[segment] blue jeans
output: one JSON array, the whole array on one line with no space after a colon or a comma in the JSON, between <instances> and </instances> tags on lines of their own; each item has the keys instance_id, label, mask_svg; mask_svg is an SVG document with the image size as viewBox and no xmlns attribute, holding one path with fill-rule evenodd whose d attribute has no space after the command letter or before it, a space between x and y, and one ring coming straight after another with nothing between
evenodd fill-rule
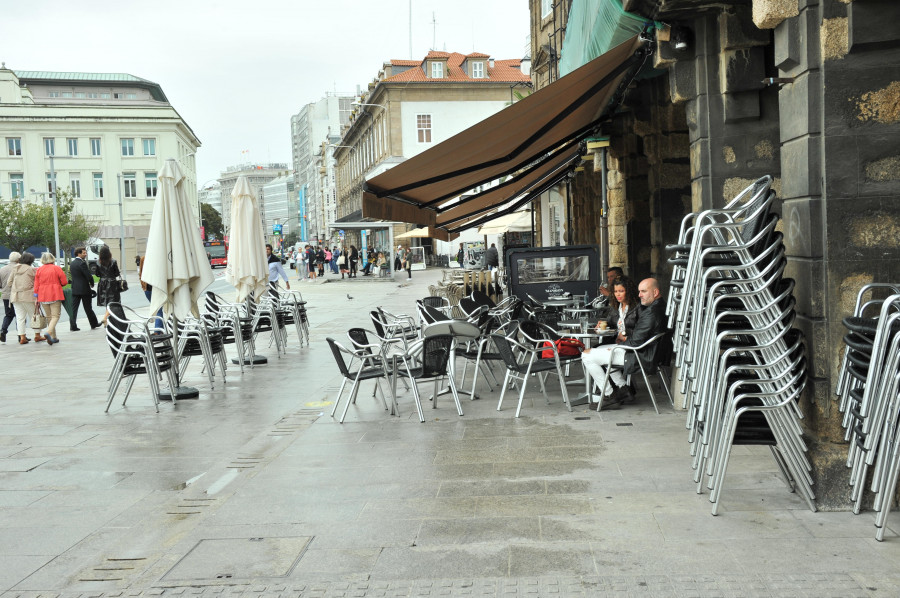
<instances>
[{"instance_id":1,"label":"blue jeans","mask_svg":"<svg viewBox=\"0 0 900 598\"><path fill-rule=\"evenodd\" d=\"M161 307L157 313L157 317L154 324L155 328L160 329L164 329L164 321L163 310ZM144 291L145 296L149 302L152 296L152 291L153 290L149 289Z\"/></svg>"}]
</instances>

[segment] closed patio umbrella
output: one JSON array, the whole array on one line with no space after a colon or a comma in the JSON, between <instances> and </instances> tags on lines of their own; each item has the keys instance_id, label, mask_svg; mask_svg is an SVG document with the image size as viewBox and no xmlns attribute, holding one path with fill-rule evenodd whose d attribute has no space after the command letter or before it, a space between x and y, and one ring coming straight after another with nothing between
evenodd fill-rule
<instances>
[{"instance_id":1,"label":"closed patio umbrella","mask_svg":"<svg viewBox=\"0 0 900 598\"><path fill-rule=\"evenodd\" d=\"M198 299L214 279L196 221L189 207L183 184L185 179L180 167L174 159L168 159L158 175L159 192L155 203L150 226L141 280L152 286L150 313L154 313L161 307L178 318L185 318L189 313L199 317Z\"/></svg>"},{"instance_id":2,"label":"closed patio umbrella","mask_svg":"<svg viewBox=\"0 0 900 598\"><path fill-rule=\"evenodd\" d=\"M167 159L158 176L159 192L155 202L150 227L141 280L152 286L150 313L155 313L161 306L176 319L184 318L189 314L200 316L197 303L200 296L214 279L196 221L190 209L184 188L185 177L175 159ZM197 389L178 386L171 394L177 399L197 397ZM168 393L160 393L162 399L168 398ZM176 380L180 382L180 374L176 370Z\"/></svg>"},{"instance_id":3,"label":"closed patio umbrella","mask_svg":"<svg viewBox=\"0 0 900 598\"><path fill-rule=\"evenodd\" d=\"M229 236L229 248L225 279L237 289L236 301L240 302L259 299L267 289L269 272L266 260L266 250L257 198L246 176L240 176L237 181L232 194L231 225ZM266 363L267 359L260 355L254 355L244 361L251 365Z\"/></svg>"},{"instance_id":4,"label":"closed patio umbrella","mask_svg":"<svg viewBox=\"0 0 900 598\"><path fill-rule=\"evenodd\" d=\"M229 246L225 279L237 289L236 302L242 302L249 298L258 299L267 289L269 273L265 255L265 244L257 199L251 186L245 176L240 176L232 192L231 225L229 236Z\"/></svg>"}]
</instances>

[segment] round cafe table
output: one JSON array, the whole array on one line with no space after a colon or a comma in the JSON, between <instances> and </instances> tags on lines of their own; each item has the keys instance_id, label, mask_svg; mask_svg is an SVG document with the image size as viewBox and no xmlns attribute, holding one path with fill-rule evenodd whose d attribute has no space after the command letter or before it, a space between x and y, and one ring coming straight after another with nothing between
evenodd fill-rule
<instances>
[{"instance_id":1,"label":"round cafe table","mask_svg":"<svg viewBox=\"0 0 900 598\"><path fill-rule=\"evenodd\" d=\"M588 347L592 345L591 341L594 339L600 339L606 337L613 337L617 334L616 329L612 328L601 330L591 327L586 330L567 333L567 336L579 339ZM592 396L592 380L586 368L583 367L584 378L581 380L574 380L570 384L578 384L584 381L585 389L584 394L570 400L570 405L575 406L590 403Z\"/></svg>"}]
</instances>

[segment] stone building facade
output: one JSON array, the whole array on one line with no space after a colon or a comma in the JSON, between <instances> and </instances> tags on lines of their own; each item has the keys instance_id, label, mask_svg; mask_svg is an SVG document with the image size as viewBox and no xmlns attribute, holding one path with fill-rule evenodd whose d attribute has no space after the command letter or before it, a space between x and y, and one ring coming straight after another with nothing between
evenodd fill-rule
<instances>
[{"instance_id":1,"label":"stone building facade","mask_svg":"<svg viewBox=\"0 0 900 598\"><path fill-rule=\"evenodd\" d=\"M796 280L797 325L806 335L813 376L802 402L820 508L847 508L846 448L834 393L845 331L840 321L852 310L857 290L868 281L900 282L900 209L896 201L900 188L900 28L883 24L900 22L900 4L891 0L748 0L725 3L696 0L624 0L624 9L656 21L687 43L677 50L672 37L656 36L652 71L632 83L618 112L602 129L610 143L606 158L610 235L610 262L639 278L653 274L665 282L670 273L663 247L676 240L681 218L689 212L723 205L750 182L765 174L774 176L788 259L787 275ZM598 242L602 182L600 174L588 166L571 181L572 229L569 234L574 243ZM545 41L533 40L533 56Z\"/></svg>"}]
</instances>

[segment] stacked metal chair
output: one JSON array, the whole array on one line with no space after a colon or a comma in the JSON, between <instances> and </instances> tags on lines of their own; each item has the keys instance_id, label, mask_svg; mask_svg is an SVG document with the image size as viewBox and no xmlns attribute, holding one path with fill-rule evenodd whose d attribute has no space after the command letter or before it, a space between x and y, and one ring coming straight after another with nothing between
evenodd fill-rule
<instances>
[{"instance_id":1,"label":"stacked metal chair","mask_svg":"<svg viewBox=\"0 0 900 598\"><path fill-rule=\"evenodd\" d=\"M207 291L205 295L203 319L209 327L217 329L221 335L221 341L223 345L233 344L239 353L236 360L243 374L245 361L252 368L254 364L252 357L255 353L254 327L253 318L246 314L246 305L227 302L222 297L211 291Z\"/></svg>"},{"instance_id":2,"label":"stacked metal chair","mask_svg":"<svg viewBox=\"0 0 900 598\"><path fill-rule=\"evenodd\" d=\"M847 463L850 470L851 499L854 513L860 513L866 495L865 487L871 469L872 508L876 511L876 540L883 540L885 521L890 510L900 473L900 363L900 285L884 284L871 284L863 287L858 295L853 316L844 318L843 322L848 331L844 338L846 346L836 389L844 415L845 439L850 441ZM876 294L893 293L885 299L875 298ZM868 294L871 300L862 302Z\"/></svg>"},{"instance_id":3,"label":"stacked metal chair","mask_svg":"<svg viewBox=\"0 0 900 598\"><path fill-rule=\"evenodd\" d=\"M815 511L813 483L797 402L808 380L803 336L792 327L795 319L794 281L783 277L785 262L782 235L775 230L778 216L770 210L775 197L771 177L765 176L746 188L722 210L708 210L685 218L679 243L669 247L674 274L667 306L670 324L674 328L673 347L688 411L687 423L698 493L708 487L713 515L717 513L733 444L769 446L790 490L799 492L811 510Z\"/></svg>"}]
</instances>

